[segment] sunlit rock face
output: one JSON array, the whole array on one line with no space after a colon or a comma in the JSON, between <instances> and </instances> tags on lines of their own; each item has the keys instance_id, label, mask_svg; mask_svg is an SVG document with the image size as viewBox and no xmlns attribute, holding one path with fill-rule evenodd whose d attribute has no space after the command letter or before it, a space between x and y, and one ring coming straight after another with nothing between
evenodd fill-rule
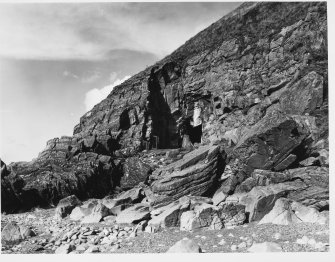
<instances>
[{"instance_id":1,"label":"sunlit rock face","mask_svg":"<svg viewBox=\"0 0 335 262\"><path fill-rule=\"evenodd\" d=\"M318 160L319 165L328 166L328 71L326 2L274 3L245 3L192 38L170 55L119 85L101 102L81 117L72 137L63 137L50 140L46 148L35 160L25 163L14 163L7 168L12 171L11 175L1 175L3 191L1 200L6 199L12 204L2 204L3 210L8 206L18 209L26 205L26 199L30 199L29 206L52 204L69 195L78 194L82 197L99 197L112 192L122 179L124 158L132 156L144 149L163 148L184 148L191 149L198 144L222 144L228 156L224 174L227 191L231 192L256 169L279 171L292 167L299 167L298 163L310 156ZM147 181L145 176L137 182Z\"/></svg>"}]
</instances>

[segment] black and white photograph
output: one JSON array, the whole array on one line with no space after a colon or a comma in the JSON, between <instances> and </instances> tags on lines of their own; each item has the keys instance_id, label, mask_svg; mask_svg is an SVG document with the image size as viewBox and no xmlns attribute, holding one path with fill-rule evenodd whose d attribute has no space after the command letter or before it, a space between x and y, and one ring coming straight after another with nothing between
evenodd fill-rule
<instances>
[{"instance_id":1,"label":"black and white photograph","mask_svg":"<svg viewBox=\"0 0 335 262\"><path fill-rule=\"evenodd\" d=\"M90 259L99 254L108 260L120 254L194 253L206 253L227 261L243 252L243 259L254 261L256 257L249 253L282 255L282 260L300 261L298 256L309 254L319 261L328 258L332 250L331 231L329 152L333 139L329 139L331 94L329 86L334 76L334 67L329 67L328 58L334 62L334 43L329 43L332 11L330 1L267 1L263 2L213 1L148 2L78 1L24 1L20 2L0 1L0 147L1 169L1 258L14 259L17 254L29 255L22 259L53 258L61 254L78 254L67 259ZM285 259L284 254L295 254L295 258Z\"/></svg>"}]
</instances>

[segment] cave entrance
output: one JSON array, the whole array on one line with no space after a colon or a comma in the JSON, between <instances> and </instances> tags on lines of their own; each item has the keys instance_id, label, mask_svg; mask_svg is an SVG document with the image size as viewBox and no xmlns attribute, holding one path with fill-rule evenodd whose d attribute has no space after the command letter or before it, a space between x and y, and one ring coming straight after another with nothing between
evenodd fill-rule
<instances>
[{"instance_id":1,"label":"cave entrance","mask_svg":"<svg viewBox=\"0 0 335 262\"><path fill-rule=\"evenodd\" d=\"M202 124L196 126L195 127L191 126L189 127L189 131L188 133L192 144L197 143L201 143L202 131Z\"/></svg>"}]
</instances>

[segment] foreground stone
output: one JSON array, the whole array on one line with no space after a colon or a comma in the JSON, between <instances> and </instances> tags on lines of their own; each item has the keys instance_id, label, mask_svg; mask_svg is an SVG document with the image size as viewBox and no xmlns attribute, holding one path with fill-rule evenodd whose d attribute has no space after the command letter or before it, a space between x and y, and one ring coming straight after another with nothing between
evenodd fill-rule
<instances>
[{"instance_id":1,"label":"foreground stone","mask_svg":"<svg viewBox=\"0 0 335 262\"><path fill-rule=\"evenodd\" d=\"M307 207L297 202L291 201L287 199L283 198L279 198L276 202L272 210L268 214L263 217L259 223L260 224L270 223L282 225L289 225L289 224L305 222L314 223L325 224L328 220L327 216L323 213L321 213L315 209L310 207Z\"/></svg>"},{"instance_id":2,"label":"foreground stone","mask_svg":"<svg viewBox=\"0 0 335 262\"><path fill-rule=\"evenodd\" d=\"M27 227L22 225L18 225L14 222L10 222L4 227L1 233L1 240L3 244L8 243L17 243L23 240L36 235L32 230Z\"/></svg>"},{"instance_id":3,"label":"foreground stone","mask_svg":"<svg viewBox=\"0 0 335 262\"><path fill-rule=\"evenodd\" d=\"M61 218L63 218L70 214L73 209L77 206L81 205L83 203L74 195L72 195L70 196L60 200L56 208L55 212L55 216Z\"/></svg>"},{"instance_id":4,"label":"foreground stone","mask_svg":"<svg viewBox=\"0 0 335 262\"><path fill-rule=\"evenodd\" d=\"M70 244L65 244L61 246L56 249L55 252L57 254L67 254L74 250L75 250L75 246Z\"/></svg>"},{"instance_id":5,"label":"foreground stone","mask_svg":"<svg viewBox=\"0 0 335 262\"><path fill-rule=\"evenodd\" d=\"M257 221L263 218L266 214L270 212L275 204L276 200L281 197L285 197L290 191L295 191L301 189L305 187L304 183L297 181L298 182L288 182L276 184L265 186L258 186L252 189L246 196L241 199L242 204L245 204L246 207L245 210L249 215L249 222Z\"/></svg>"},{"instance_id":6,"label":"foreground stone","mask_svg":"<svg viewBox=\"0 0 335 262\"><path fill-rule=\"evenodd\" d=\"M203 146L185 155L182 159L172 163L163 168L154 171L150 178L152 182L151 185L152 190L157 196L157 200L151 204L156 206L168 204L184 196L188 195L201 196L213 188L217 180L223 171L224 165L223 167L224 162L222 149L218 146Z\"/></svg>"},{"instance_id":7,"label":"foreground stone","mask_svg":"<svg viewBox=\"0 0 335 262\"><path fill-rule=\"evenodd\" d=\"M263 243L254 243L248 250L248 252L255 253L273 252L281 252L283 251L280 245L276 243L272 242L265 242Z\"/></svg>"},{"instance_id":8,"label":"foreground stone","mask_svg":"<svg viewBox=\"0 0 335 262\"><path fill-rule=\"evenodd\" d=\"M186 238L179 241L171 247L169 249L167 252L168 253L200 253L202 252L200 247L197 244L197 243L192 240Z\"/></svg>"},{"instance_id":9,"label":"foreground stone","mask_svg":"<svg viewBox=\"0 0 335 262\"><path fill-rule=\"evenodd\" d=\"M124 210L116 217L116 223L121 224L128 224L137 223L143 220L146 220L150 218L150 214L149 207L148 205L139 203Z\"/></svg>"}]
</instances>

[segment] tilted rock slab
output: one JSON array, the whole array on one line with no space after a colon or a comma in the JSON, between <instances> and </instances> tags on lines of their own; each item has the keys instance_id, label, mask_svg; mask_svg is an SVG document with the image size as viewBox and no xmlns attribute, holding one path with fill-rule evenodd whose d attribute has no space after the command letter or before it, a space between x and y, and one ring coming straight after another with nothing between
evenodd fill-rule
<instances>
[{"instance_id":1,"label":"tilted rock slab","mask_svg":"<svg viewBox=\"0 0 335 262\"><path fill-rule=\"evenodd\" d=\"M316 210L315 208L307 207L297 202L289 200L285 198L279 198L270 212L263 217L259 222L259 224L272 223L272 224L287 225L304 222L324 224L326 223L328 219L326 215Z\"/></svg>"},{"instance_id":2,"label":"tilted rock slab","mask_svg":"<svg viewBox=\"0 0 335 262\"><path fill-rule=\"evenodd\" d=\"M223 171L224 161L221 151L220 146L203 146L187 154L181 159L163 168L154 171L151 177L150 177L152 181L151 186L153 192L158 195L159 199L152 205L159 205L171 203L173 201L187 195L199 196L203 195L215 186L216 181Z\"/></svg>"}]
</instances>

